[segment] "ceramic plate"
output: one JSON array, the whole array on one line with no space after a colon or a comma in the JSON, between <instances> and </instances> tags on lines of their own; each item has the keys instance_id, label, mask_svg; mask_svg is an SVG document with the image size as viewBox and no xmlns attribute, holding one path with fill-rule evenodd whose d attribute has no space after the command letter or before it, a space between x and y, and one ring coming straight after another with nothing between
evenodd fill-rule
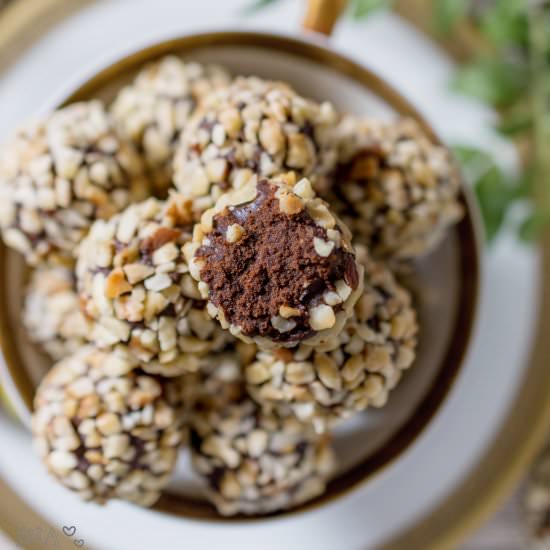
<instances>
[{"instance_id":1,"label":"ceramic plate","mask_svg":"<svg viewBox=\"0 0 550 550\"><path fill-rule=\"evenodd\" d=\"M395 460L418 438L442 405L461 367L471 339L478 300L480 244L476 232L477 212L474 204L463 197L466 216L434 253L414 264L406 285L413 291L420 323L418 352L414 367L392 394L389 403L382 410L365 412L344 423L333 434L339 469L324 495L304 506L322 505L356 487ZM169 53L206 63L219 62L234 74L254 75L288 81L303 95L333 102L339 110L389 119L401 115L413 116L431 130L408 103L371 72L313 43L262 33L238 32L220 32L191 35L153 44L91 74L76 90L70 89L63 103L98 98L111 102L119 89L128 83L142 65ZM50 365L36 351L26 337L20 317L25 268L20 258L3 248L0 254L1 283L5 305L3 324L10 329L1 333L2 346L7 366L27 407L32 401L34 387ZM191 474L184 451L175 479L156 508L169 513L198 518L221 519L200 495L200 491ZM24 411L23 419L28 420L28 411Z\"/></svg>"}]
</instances>

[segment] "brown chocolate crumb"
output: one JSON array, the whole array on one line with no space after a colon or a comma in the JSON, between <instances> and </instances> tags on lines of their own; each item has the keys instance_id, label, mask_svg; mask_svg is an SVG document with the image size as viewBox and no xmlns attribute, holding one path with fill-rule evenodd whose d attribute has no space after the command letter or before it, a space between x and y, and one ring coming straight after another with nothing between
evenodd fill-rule
<instances>
[{"instance_id":1,"label":"brown chocolate crumb","mask_svg":"<svg viewBox=\"0 0 550 550\"><path fill-rule=\"evenodd\" d=\"M314 238L327 239L326 231L304 210L296 214L288 215L281 212L276 185L262 179L257 185L257 195L255 200L243 205L229 207L215 217L213 231L208 235L209 243L200 247L195 255L205 263L201 270L201 279L209 286L210 298L214 305L222 309L227 320L232 324L239 327L244 335L250 337L259 336L269 338L276 342L295 343L314 335L309 320L309 309L323 302L323 294L327 291L334 291L336 282L343 279L353 288L357 288L358 276L353 255L337 246L326 258L317 254L313 245ZM299 310L300 314L292 317L292 327L283 332L273 326L272 319L278 318L280 306L289 306ZM236 243L228 243L226 237L227 228L233 224L238 224L245 228L245 235Z\"/></svg>"}]
</instances>

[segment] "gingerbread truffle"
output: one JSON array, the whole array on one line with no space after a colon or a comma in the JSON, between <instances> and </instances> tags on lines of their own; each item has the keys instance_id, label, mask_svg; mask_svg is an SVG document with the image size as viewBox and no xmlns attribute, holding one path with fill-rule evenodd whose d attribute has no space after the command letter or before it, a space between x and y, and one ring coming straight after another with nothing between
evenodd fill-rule
<instances>
[{"instance_id":1,"label":"gingerbread truffle","mask_svg":"<svg viewBox=\"0 0 550 550\"><path fill-rule=\"evenodd\" d=\"M172 182L172 167L175 150L180 134L204 97L212 91L230 83L230 77L224 69L215 65L204 65L193 62L187 62L175 56L167 56L156 62L146 65L137 75L134 81L120 91L112 105L110 111L120 134L135 144L144 159L157 192L163 194Z\"/></svg>"},{"instance_id":2,"label":"gingerbread truffle","mask_svg":"<svg viewBox=\"0 0 550 550\"><path fill-rule=\"evenodd\" d=\"M295 178L291 173L284 179L251 179L246 185L223 196L212 209L204 213L200 223L195 226L193 242L185 247L191 273L199 282L199 289L203 298L208 300L208 312L234 335L246 341L253 341L263 347L296 345L301 342L312 345L340 332L362 290L362 269L356 262L347 231L330 211L327 204L316 196L309 181L305 178L294 184Z\"/></svg>"},{"instance_id":3,"label":"gingerbread truffle","mask_svg":"<svg viewBox=\"0 0 550 550\"><path fill-rule=\"evenodd\" d=\"M142 362L144 370L150 373L160 373L166 376L175 376L199 369L201 357L224 347L229 336L208 315L195 282L189 273L188 265L183 255L182 246L191 239L190 216L186 201L174 194L166 203L153 198L130 207L108 221L96 221L80 248L77 265L78 288L84 312L96 321L91 340L101 347L115 345L124 346Z\"/></svg>"},{"instance_id":4,"label":"gingerbread truffle","mask_svg":"<svg viewBox=\"0 0 550 550\"><path fill-rule=\"evenodd\" d=\"M73 270L62 266L43 266L32 271L25 293L23 312L23 323L31 340L36 344L52 358L57 361L77 351L83 344L87 342L93 328L93 323L80 310L79 299L76 290L76 283Z\"/></svg>"},{"instance_id":5,"label":"gingerbread truffle","mask_svg":"<svg viewBox=\"0 0 550 550\"><path fill-rule=\"evenodd\" d=\"M291 415L284 417L274 413L263 413L253 401L243 396L240 400L235 400L223 407L199 410L193 417L190 440L194 470L205 480L208 496L221 515L253 515L266 514L291 508L316 497L324 492L328 480L334 469L335 459L328 438L316 434L310 425L304 424Z\"/></svg>"},{"instance_id":6,"label":"gingerbread truffle","mask_svg":"<svg viewBox=\"0 0 550 550\"><path fill-rule=\"evenodd\" d=\"M449 227L461 218L463 210L458 198L460 182L457 170L447 149L433 142L414 120L405 118L390 122L356 118L349 116L341 122L340 131L342 138L340 150L340 164L329 201L351 230L356 241L366 244L376 257L405 259L421 256L431 251L442 241Z\"/></svg>"},{"instance_id":7,"label":"gingerbread truffle","mask_svg":"<svg viewBox=\"0 0 550 550\"><path fill-rule=\"evenodd\" d=\"M116 135L101 103L93 102L74 104L58 111L42 121L24 128L2 149L0 161L0 226L5 243L23 254L29 264L35 265L43 261L70 263L74 250L95 219L107 219L133 202L145 198L149 189L142 163L133 146Z\"/></svg>"},{"instance_id":8,"label":"gingerbread truffle","mask_svg":"<svg viewBox=\"0 0 550 550\"><path fill-rule=\"evenodd\" d=\"M386 404L389 393L398 383L404 370L410 367L415 357L417 326L416 315L411 303L411 294L398 284L390 271L383 264L370 260L363 247L358 246L357 253L365 268L365 287L362 295L355 306L354 315L347 323L343 331L331 340L314 348L302 345L293 349L279 349L258 352L256 361L246 368L245 372L249 394L266 409L273 408L284 411L291 410L301 420L312 421L319 432L324 431L339 420L347 418L368 407L380 407Z\"/></svg>"},{"instance_id":9,"label":"gingerbread truffle","mask_svg":"<svg viewBox=\"0 0 550 550\"><path fill-rule=\"evenodd\" d=\"M35 448L51 474L66 487L74 491L85 500L103 503L111 499L121 499L149 507L159 498L161 489L167 484L175 466L178 448L184 437L185 404L181 401L180 380L162 380L145 374L138 368L120 368L125 359L112 352L103 352L89 345L55 365L41 382L35 398L32 428Z\"/></svg>"},{"instance_id":10,"label":"gingerbread truffle","mask_svg":"<svg viewBox=\"0 0 550 550\"><path fill-rule=\"evenodd\" d=\"M239 187L253 175L268 177L292 170L310 178L316 188L324 188L336 164L337 146L335 131L337 116L331 103L320 104L302 97L285 83L268 81L253 77L247 78L239 77L228 88L220 89L209 96L190 122L183 134L175 159L175 185L183 194L193 199L196 211L199 213L213 206L222 193L230 189Z\"/></svg>"}]
</instances>

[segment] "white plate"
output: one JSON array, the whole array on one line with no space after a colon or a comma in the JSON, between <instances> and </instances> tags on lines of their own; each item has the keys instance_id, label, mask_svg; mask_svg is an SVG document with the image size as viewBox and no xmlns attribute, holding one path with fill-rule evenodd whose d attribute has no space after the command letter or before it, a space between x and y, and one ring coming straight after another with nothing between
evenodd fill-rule
<instances>
[{"instance_id":1,"label":"white plate","mask_svg":"<svg viewBox=\"0 0 550 550\"><path fill-rule=\"evenodd\" d=\"M48 480L34 456L29 456L29 436L2 419L4 452L0 456L0 475L14 486L17 492L55 525L69 522L76 525L89 546L111 549L171 547L170 541L180 541L191 548L237 547L244 548L302 548L315 541L316 548L359 548L379 546L401 529L425 516L468 472L497 430L521 376L534 316L536 259L533 253L519 247L511 237L504 237L488 259L482 294L482 311L474 345L448 402L416 444L393 465L356 492L325 507L304 514L249 524L208 524L160 515L117 503L109 506L108 526L104 510L81 503ZM173 35L232 26L240 1L174 2L115 1L92 6L59 26L56 33L46 36L0 82L0 134L4 134L41 105L60 83L72 79L84 64L97 63L142 44ZM449 62L426 41L394 16L384 15L374 18L367 24L342 23L334 40L336 48L367 64L406 95L418 106L441 134L448 139L491 144L495 150L509 155L510 148L498 141L486 127L493 116L471 102L449 95L444 86L451 69ZM249 27L288 31L299 19L297 3L293 1L246 22ZM503 305L515 316L503 315Z\"/></svg>"}]
</instances>

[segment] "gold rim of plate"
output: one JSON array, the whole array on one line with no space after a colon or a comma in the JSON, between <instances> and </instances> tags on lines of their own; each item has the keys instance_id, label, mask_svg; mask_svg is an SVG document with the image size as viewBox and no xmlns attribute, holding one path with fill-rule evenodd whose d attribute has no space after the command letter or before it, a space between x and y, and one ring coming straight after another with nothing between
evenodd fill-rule
<instances>
[{"instance_id":1,"label":"gold rim of plate","mask_svg":"<svg viewBox=\"0 0 550 550\"><path fill-rule=\"evenodd\" d=\"M500 432L462 484L432 511L415 525L398 534L386 547L397 549L407 547L438 548L453 548L488 517L511 491L543 443L550 424L550 401L547 397L550 384L550 371L545 364L550 356L550 343L546 341L543 327L550 326L550 233L544 236L540 249L541 255L541 275L544 286L540 302L540 311L536 342L524 380ZM0 71L12 63L43 33L62 20L72 11L88 4L90 0L17 0L0 17Z\"/></svg>"}]
</instances>

